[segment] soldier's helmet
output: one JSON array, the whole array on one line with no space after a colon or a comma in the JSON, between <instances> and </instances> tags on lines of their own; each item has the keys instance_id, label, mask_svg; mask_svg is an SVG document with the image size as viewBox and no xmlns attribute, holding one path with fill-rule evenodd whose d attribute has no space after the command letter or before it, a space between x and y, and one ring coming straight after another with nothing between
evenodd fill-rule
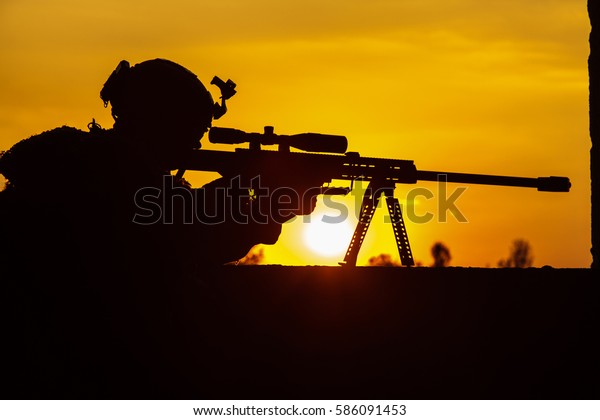
<instances>
[{"instance_id":1,"label":"soldier's helmet","mask_svg":"<svg viewBox=\"0 0 600 420\"><path fill-rule=\"evenodd\" d=\"M121 61L104 85L100 95L106 106L110 103L112 115L115 120L114 128L123 134L143 137L145 141L163 149L180 150L198 147L200 139L211 125L215 104L211 95L195 74L178 64L164 59L154 59L137 64L131 67L127 61Z\"/></svg>"}]
</instances>

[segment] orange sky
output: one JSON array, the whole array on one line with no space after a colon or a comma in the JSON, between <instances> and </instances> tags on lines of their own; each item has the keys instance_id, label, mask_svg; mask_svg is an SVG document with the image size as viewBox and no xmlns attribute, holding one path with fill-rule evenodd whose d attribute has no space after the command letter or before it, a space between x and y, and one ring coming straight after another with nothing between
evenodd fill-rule
<instances>
[{"instance_id":1,"label":"orange sky","mask_svg":"<svg viewBox=\"0 0 600 420\"><path fill-rule=\"evenodd\" d=\"M98 91L121 58L134 63L156 57L169 58L190 68L207 84L214 74L236 81L239 94L230 101L230 112L217 124L258 132L265 125L274 125L279 133L317 132L347 135L351 149L364 155L414 160L419 169L444 170L528 176L564 175L570 177L574 186L569 194L553 194L499 187L469 187L457 203L469 223L459 223L451 218L445 223L407 224L415 259L430 265L429 247L439 239L451 249L453 266L493 266L506 255L513 239L526 238L532 245L536 266L587 267L591 263L590 248L589 149L587 89L587 66L589 23L584 0L548 0L543 2L452 0L297 1L181 0L128 3L121 1L83 2L76 0L3 0L0 6L0 151L30 135L64 124L84 128L93 116L105 127L112 126L111 113L103 108ZM336 264L343 256L324 257L311 253L301 239L304 224L299 220L287 225L279 243L264 250L267 264ZM359 258L359 265L378 253L396 253L391 228L376 220ZM435 202L417 203L416 212L435 210ZM205 174L190 177L196 185L208 179ZM398 186L397 196L404 197L411 186Z\"/></svg>"}]
</instances>

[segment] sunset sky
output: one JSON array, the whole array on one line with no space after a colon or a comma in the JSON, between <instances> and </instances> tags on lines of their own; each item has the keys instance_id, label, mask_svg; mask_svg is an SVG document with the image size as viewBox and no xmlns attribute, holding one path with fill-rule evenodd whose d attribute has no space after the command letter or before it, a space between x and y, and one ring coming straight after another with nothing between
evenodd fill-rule
<instances>
[{"instance_id":1,"label":"sunset sky","mask_svg":"<svg viewBox=\"0 0 600 420\"><path fill-rule=\"evenodd\" d=\"M449 215L447 220L419 224L406 220L415 260L431 265L430 247L439 240L451 250L453 266L494 266L507 255L513 239L524 238L532 245L535 266L582 267L590 266L590 206L587 55L590 26L584 0L517 1L513 0L374 0L370 1L182 0L161 1L1 0L0 5L0 150L7 149L20 139L65 124L83 129L93 117L105 128L113 125L109 110L104 108L98 93L108 76L122 58L134 63L158 57L171 59L191 69L207 86L214 75L235 80L239 93L229 102L229 113L214 125L260 132L265 124L284 134L314 132L346 135L351 149L365 156L415 160L418 169L528 176L569 176L573 185L570 193L551 194L505 187L469 187L456 203L468 222L462 224ZM344 256L316 254L305 241L303 220L299 219L285 226L278 244L264 248L266 264L334 265ZM379 209L358 261L360 265L379 253L397 254L391 228L383 222L384 209ZM437 199L416 201L415 213L436 212ZM211 178L211 174L186 174L197 187ZM399 185L395 192L402 203L413 185ZM419 183L416 187L428 187L437 195L437 184ZM354 213L354 196L345 201ZM39 184L52 185L51 174ZM204 139L203 148L217 148ZM327 209L320 205L314 218ZM449 184L449 194L460 186ZM209 87L216 99L219 91Z\"/></svg>"}]
</instances>

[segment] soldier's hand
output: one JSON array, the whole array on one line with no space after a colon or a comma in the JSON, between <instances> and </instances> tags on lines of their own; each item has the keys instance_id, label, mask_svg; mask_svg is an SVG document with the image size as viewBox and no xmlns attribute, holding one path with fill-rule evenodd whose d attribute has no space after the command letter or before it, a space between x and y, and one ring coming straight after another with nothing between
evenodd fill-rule
<instances>
[{"instance_id":1,"label":"soldier's hand","mask_svg":"<svg viewBox=\"0 0 600 420\"><path fill-rule=\"evenodd\" d=\"M296 216L303 215L307 215L311 213L315 210L318 195L320 191L320 187L291 186L277 188L271 195L270 204L272 214L271 215L272 219L278 223L284 223Z\"/></svg>"},{"instance_id":2,"label":"soldier's hand","mask_svg":"<svg viewBox=\"0 0 600 420\"><path fill-rule=\"evenodd\" d=\"M299 215L308 215L316 209L317 197L321 191L322 182L314 179L306 179L298 180L290 176L282 176L278 174L264 174L251 180L225 177L204 187L219 186L228 188L230 196L234 197L239 194L248 196L248 209L242 209L242 213L251 215L253 221L263 224L273 222L282 224ZM239 204L245 201L240 199ZM235 188L229 188L234 184ZM234 198L233 202L238 202Z\"/></svg>"}]
</instances>

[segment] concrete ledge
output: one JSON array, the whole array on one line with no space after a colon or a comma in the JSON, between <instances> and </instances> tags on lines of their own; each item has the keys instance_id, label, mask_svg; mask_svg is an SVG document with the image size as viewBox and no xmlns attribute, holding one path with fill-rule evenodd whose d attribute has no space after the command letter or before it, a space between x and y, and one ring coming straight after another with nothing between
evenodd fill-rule
<instances>
[{"instance_id":1,"label":"concrete ledge","mask_svg":"<svg viewBox=\"0 0 600 420\"><path fill-rule=\"evenodd\" d=\"M318 399L593 399L600 397L597 333L599 325L599 287L590 269L365 268L253 266L228 266L208 271L203 278L169 279L163 283L115 278L102 285L95 284L50 288L34 281L7 290L4 320L5 375L3 393L4 398L35 398Z\"/></svg>"}]
</instances>

